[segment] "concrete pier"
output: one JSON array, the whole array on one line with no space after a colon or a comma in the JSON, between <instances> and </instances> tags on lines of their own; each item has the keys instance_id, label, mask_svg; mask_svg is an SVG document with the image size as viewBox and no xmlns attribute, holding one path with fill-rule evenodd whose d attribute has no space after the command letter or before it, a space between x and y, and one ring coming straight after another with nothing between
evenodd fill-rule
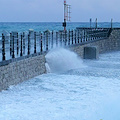
<instances>
[{"instance_id":1,"label":"concrete pier","mask_svg":"<svg viewBox=\"0 0 120 120\"><path fill-rule=\"evenodd\" d=\"M53 44L54 42L59 48L59 44L60 45L65 45L66 49L69 49L77 53L81 58L90 59L98 59L99 54L112 51L120 50L120 29L119 28L113 29L112 30L109 34L109 36L101 36L103 37L98 36L98 33L94 35L95 34L88 33L84 31L84 34L85 36L82 36L83 34L79 34L80 32L79 30L78 34L76 31L76 36L75 40L73 34L73 30L72 33L68 32L68 38L66 38L66 37L63 33L59 35L59 33L55 34L57 37L57 42L56 39L52 39L52 42L50 42L50 33L49 36L45 37L41 36L45 33L41 34L40 32L40 42L42 45L40 46L40 50L42 46L42 50L41 51L38 55L38 52L32 55L33 54L30 54L26 56L21 56L21 57L8 60L1 61L0 64L0 91L6 89L11 85L13 85L17 84L34 77L44 73L46 72L45 63L45 53L47 53ZM47 51L44 51L46 48L44 50L44 48L47 44L47 49L48 47ZM66 44L63 44L63 42L66 42ZM64 35L62 36L61 36L62 34ZM54 36L55 35L51 36L54 37ZM41 40L44 39L44 41ZM47 42L46 40L47 38ZM60 40L60 44L59 43Z\"/></svg>"}]
</instances>

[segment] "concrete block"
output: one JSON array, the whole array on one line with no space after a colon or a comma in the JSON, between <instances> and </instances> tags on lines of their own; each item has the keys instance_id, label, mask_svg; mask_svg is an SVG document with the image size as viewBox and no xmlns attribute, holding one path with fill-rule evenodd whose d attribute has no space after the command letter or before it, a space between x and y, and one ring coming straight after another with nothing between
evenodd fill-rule
<instances>
[{"instance_id":1,"label":"concrete block","mask_svg":"<svg viewBox=\"0 0 120 120\"><path fill-rule=\"evenodd\" d=\"M84 59L98 59L99 57L99 52L98 48L93 46L94 47L89 46L91 47L87 46L85 47L84 48Z\"/></svg>"}]
</instances>

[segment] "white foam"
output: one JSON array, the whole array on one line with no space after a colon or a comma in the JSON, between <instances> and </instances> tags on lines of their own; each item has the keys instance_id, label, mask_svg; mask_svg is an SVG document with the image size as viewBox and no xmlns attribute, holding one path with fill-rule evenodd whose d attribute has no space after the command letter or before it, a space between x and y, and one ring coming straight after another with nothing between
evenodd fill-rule
<instances>
[{"instance_id":1,"label":"white foam","mask_svg":"<svg viewBox=\"0 0 120 120\"><path fill-rule=\"evenodd\" d=\"M50 71L55 73L58 72L64 72L69 70L81 68L85 67L81 58L77 56L77 54L69 50L62 48L57 48L52 50L44 57L46 58L46 62L48 63L50 70Z\"/></svg>"},{"instance_id":2,"label":"white foam","mask_svg":"<svg viewBox=\"0 0 120 120\"><path fill-rule=\"evenodd\" d=\"M118 59L120 52L116 52L110 55L114 57L114 61L112 64L113 59L111 60L109 56L105 55L100 55L100 60L94 61L86 61L88 66L82 69L72 70L63 74L59 74L53 73L45 74L24 82L16 86L12 86L6 91L0 92L0 120L120 120L120 113L119 115L120 107L120 72L120 68L112 67L116 60L119 67L120 61L118 64Z\"/></svg>"}]
</instances>

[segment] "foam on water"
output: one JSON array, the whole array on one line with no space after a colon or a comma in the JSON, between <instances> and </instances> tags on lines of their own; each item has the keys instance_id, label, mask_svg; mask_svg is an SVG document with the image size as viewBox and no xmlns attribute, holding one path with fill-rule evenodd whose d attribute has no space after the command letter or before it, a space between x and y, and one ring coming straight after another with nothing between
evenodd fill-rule
<instances>
[{"instance_id":1,"label":"foam on water","mask_svg":"<svg viewBox=\"0 0 120 120\"><path fill-rule=\"evenodd\" d=\"M47 64L46 62L47 71L48 70L50 72L58 73L59 72L64 72L69 70L81 68L85 67L85 64L84 66L83 62L80 57L76 56L78 55L73 52L69 50L62 48L55 48L57 49L53 49L45 56Z\"/></svg>"},{"instance_id":2,"label":"foam on water","mask_svg":"<svg viewBox=\"0 0 120 120\"><path fill-rule=\"evenodd\" d=\"M38 76L32 79L15 86L11 86L7 91L2 91L0 94L0 120L101 120L99 119L106 120L120 120L120 113L119 115L120 107L120 102L119 104L120 98L120 62L118 59L120 56L120 52L116 52L112 53L109 53L101 55L99 60L86 60L78 62L81 68L74 69L77 67L72 67L72 64L70 63L68 68L71 70L66 69L67 71L63 72L63 68L59 69L63 73L51 73ZM63 54L69 54L75 57L70 51L62 50L54 50L47 54L47 59L48 65L53 64L58 67L60 61L65 64ZM54 70L54 72L56 68L50 66L49 69ZM55 51L59 53L59 57L53 52ZM87 65L87 67L81 67L83 63ZM52 60L53 58L56 60ZM58 63L56 64L57 60Z\"/></svg>"}]
</instances>

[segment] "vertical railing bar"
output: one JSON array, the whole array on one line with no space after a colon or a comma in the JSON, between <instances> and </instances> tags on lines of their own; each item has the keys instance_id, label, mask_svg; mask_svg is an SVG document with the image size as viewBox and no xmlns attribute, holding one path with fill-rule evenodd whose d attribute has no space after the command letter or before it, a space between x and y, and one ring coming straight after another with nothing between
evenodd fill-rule
<instances>
[{"instance_id":1,"label":"vertical railing bar","mask_svg":"<svg viewBox=\"0 0 120 120\"><path fill-rule=\"evenodd\" d=\"M30 35L28 33L28 55L30 55Z\"/></svg>"},{"instance_id":2,"label":"vertical railing bar","mask_svg":"<svg viewBox=\"0 0 120 120\"><path fill-rule=\"evenodd\" d=\"M51 48L53 48L53 38L54 32L52 30L52 39L51 44Z\"/></svg>"},{"instance_id":3,"label":"vertical railing bar","mask_svg":"<svg viewBox=\"0 0 120 120\"><path fill-rule=\"evenodd\" d=\"M19 43L18 32L17 35L17 39L16 37L17 41L17 57L19 53Z\"/></svg>"},{"instance_id":4,"label":"vertical railing bar","mask_svg":"<svg viewBox=\"0 0 120 120\"><path fill-rule=\"evenodd\" d=\"M70 45L70 28L69 30L69 39L68 37L69 41L68 39L68 45Z\"/></svg>"},{"instance_id":5,"label":"vertical railing bar","mask_svg":"<svg viewBox=\"0 0 120 120\"><path fill-rule=\"evenodd\" d=\"M5 53L5 37L2 33L2 61L6 60Z\"/></svg>"},{"instance_id":6,"label":"vertical railing bar","mask_svg":"<svg viewBox=\"0 0 120 120\"><path fill-rule=\"evenodd\" d=\"M41 35L41 50L40 50L42 54L43 50L43 43L42 42L43 36L42 32Z\"/></svg>"},{"instance_id":7,"label":"vertical railing bar","mask_svg":"<svg viewBox=\"0 0 120 120\"><path fill-rule=\"evenodd\" d=\"M36 32L34 32L34 53L36 53Z\"/></svg>"},{"instance_id":8,"label":"vertical railing bar","mask_svg":"<svg viewBox=\"0 0 120 120\"><path fill-rule=\"evenodd\" d=\"M10 56L12 56L12 33L10 33Z\"/></svg>"},{"instance_id":9,"label":"vertical railing bar","mask_svg":"<svg viewBox=\"0 0 120 120\"><path fill-rule=\"evenodd\" d=\"M21 34L21 45L20 56L23 56L23 48L22 50L23 46L22 41L23 37Z\"/></svg>"},{"instance_id":10,"label":"vertical railing bar","mask_svg":"<svg viewBox=\"0 0 120 120\"><path fill-rule=\"evenodd\" d=\"M23 32L23 54L25 54L25 32Z\"/></svg>"},{"instance_id":11,"label":"vertical railing bar","mask_svg":"<svg viewBox=\"0 0 120 120\"><path fill-rule=\"evenodd\" d=\"M15 58L14 49L14 36L12 36L13 40L12 38L12 58Z\"/></svg>"}]
</instances>

